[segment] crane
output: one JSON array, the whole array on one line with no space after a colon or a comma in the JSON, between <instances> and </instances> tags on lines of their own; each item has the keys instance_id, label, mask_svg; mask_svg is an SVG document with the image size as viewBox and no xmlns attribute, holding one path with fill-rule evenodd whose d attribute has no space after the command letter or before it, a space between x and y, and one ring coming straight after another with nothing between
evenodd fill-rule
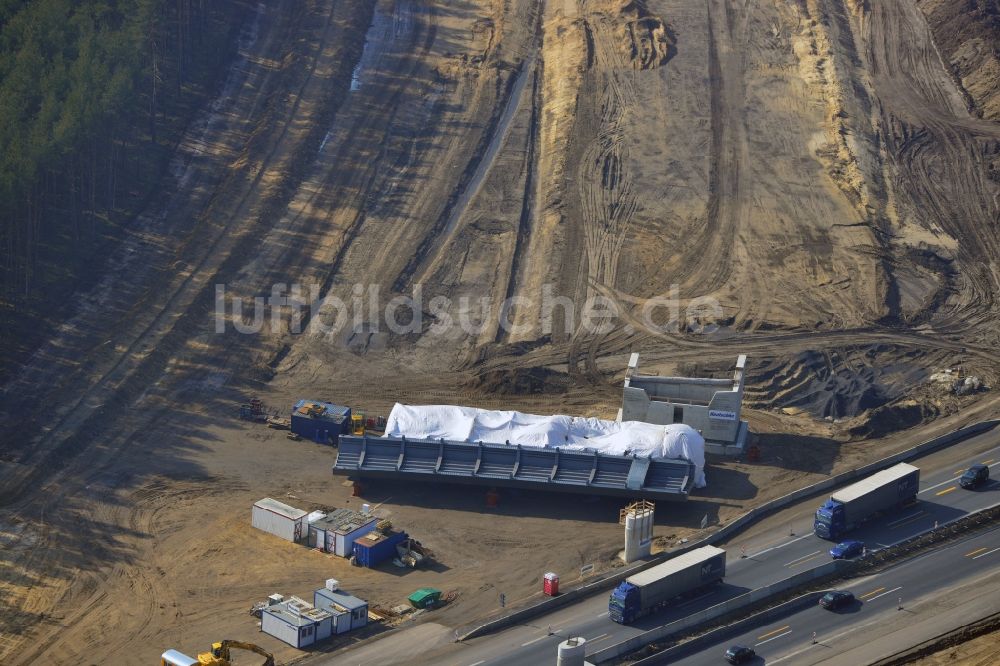
<instances>
[{"instance_id":1,"label":"crane","mask_svg":"<svg viewBox=\"0 0 1000 666\"><path fill-rule=\"evenodd\" d=\"M231 640L224 640L212 644L212 651L199 654L197 660L175 650L168 650L161 655L161 666L230 666L231 662L230 649L239 649L253 652L266 658L262 666L276 666L273 655L260 646L246 642Z\"/></svg>"}]
</instances>

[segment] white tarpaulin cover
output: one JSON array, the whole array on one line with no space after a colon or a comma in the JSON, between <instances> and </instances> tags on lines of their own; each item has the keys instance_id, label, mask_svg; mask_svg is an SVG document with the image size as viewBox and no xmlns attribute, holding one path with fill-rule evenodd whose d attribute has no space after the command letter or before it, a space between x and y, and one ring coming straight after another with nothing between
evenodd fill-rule
<instances>
[{"instance_id":1,"label":"white tarpaulin cover","mask_svg":"<svg viewBox=\"0 0 1000 666\"><path fill-rule=\"evenodd\" d=\"M690 461L695 467L694 487L705 487L704 468L704 439L696 430L684 424L658 425L634 421L620 422L599 419L559 415L541 416L512 411L485 410L476 408L444 405L413 406L396 403L388 418L384 436L464 442L506 443L549 448L559 447L574 450L588 449L611 455L633 455L657 458L680 458Z\"/></svg>"}]
</instances>

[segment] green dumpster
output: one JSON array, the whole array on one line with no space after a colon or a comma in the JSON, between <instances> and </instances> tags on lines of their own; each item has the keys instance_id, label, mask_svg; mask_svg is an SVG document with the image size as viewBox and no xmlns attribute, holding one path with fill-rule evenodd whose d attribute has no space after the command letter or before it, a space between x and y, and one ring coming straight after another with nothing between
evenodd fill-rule
<instances>
[{"instance_id":1,"label":"green dumpster","mask_svg":"<svg viewBox=\"0 0 1000 666\"><path fill-rule=\"evenodd\" d=\"M409 595L408 600L414 608L421 609L433 607L440 599L442 592L437 589L429 587L421 588Z\"/></svg>"}]
</instances>

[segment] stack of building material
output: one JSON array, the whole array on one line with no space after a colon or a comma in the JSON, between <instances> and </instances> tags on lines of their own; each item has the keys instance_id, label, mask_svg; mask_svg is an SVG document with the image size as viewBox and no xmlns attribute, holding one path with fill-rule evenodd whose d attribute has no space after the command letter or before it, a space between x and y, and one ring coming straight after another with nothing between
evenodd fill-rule
<instances>
[{"instance_id":1,"label":"stack of building material","mask_svg":"<svg viewBox=\"0 0 1000 666\"><path fill-rule=\"evenodd\" d=\"M551 449L558 448L563 451L587 451L610 455L631 455L661 459L682 459L691 462L695 468L694 487L704 487L704 438L690 426L680 423L664 425L630 421L623 422L561 415L543 416L518 412L445 405L412 406L397 403L390 412L384 437L455 442L475 442Z\"/></svg>"}]
</instances>

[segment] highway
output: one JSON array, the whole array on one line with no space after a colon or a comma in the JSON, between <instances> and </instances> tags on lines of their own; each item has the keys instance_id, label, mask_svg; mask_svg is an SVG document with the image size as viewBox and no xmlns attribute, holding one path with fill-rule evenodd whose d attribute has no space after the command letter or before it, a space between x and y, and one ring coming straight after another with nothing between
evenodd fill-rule
<instances>
[{"instance_id":1,"label":"highway","mask_svg":"<svg viewBox=\"0 0 1000 666\"><path fill-rule=\"evenodd\" d=\"M451 666L484 666L494 664L540 664L554 660L557 644L569 636L582 636L588 640L588 654L751 590L783 579L829 561L828 551L833 544L812 535L812 514L824 498L820 495L764 521L765 529L758 526L722 545L729 553L726 578L723 583L692 599L629 626L613 623L607 616L607 593L603 592L544 616L495 634L440 648L425 655L427 660ZM968 513L1000 502L1000 434L991 431L914 462L921 470L921 488L916 506L875 521L852 533L849 537L864 541L872 548L889 546ZM980 462L989 464L993 478L987 485L973 491L959 488L957 479L969 465ZM741 548L745 548L747 557L741 559Z\"/></svg>"},{"instance_id":2,"label":"highway","mask_svg":"<svg viewBox=\"0 0 1000 666\"><path fill-rule=\"evenodd\" d=\"M867 663L902 650L921 640L941 634L1000 610L1000 599L996 588L1000 578L1000 526L990 531L935 549L877 575L866 577L839 588L853 592L857 599L854 604L835 611L814 605L779 619L737 632L724 632L689 656L671 654L669 663L690 666L721 663L725 649L734 644L752 647L757 653L756 664Z\"/></svg>"}]
</instances>

